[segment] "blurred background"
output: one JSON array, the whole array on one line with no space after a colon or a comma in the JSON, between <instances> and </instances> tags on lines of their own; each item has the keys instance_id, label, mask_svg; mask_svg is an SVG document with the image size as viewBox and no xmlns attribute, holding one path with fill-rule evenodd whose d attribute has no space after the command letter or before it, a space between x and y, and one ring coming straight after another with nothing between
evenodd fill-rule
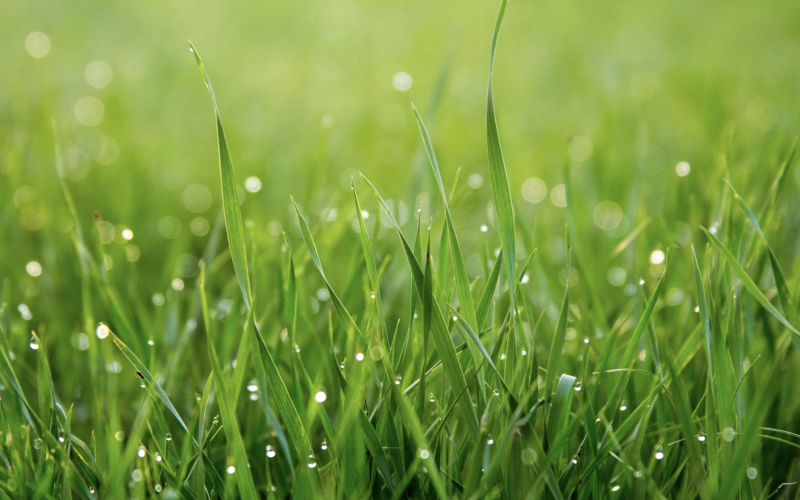
<instances>
[{"instance_id":1,"label":"blurred background","mask_svg":"<svg viewBox=\"0 0 800 500\"><path fill-rule=\"evenodd\" d=\"M304 3L251 1L4 1L0 8L0 277L10 277L9 300L29 324L15 322L15 334L49 320L78 350L89 346L80 326L79 267L69 233L71 225L57 180L51 119L55 121L64 172L86 229L97 211L103 222L96 224L109 276L147 331L159 332L156 342L174 343L178 314L157 312L195 277L221 209L216 137L212 105L187 43L190 38L201 53L213 83L232 153L245 218L269 264L259 272L279 274L280 231L285 228L297 249L302 248L288 196L295 197L317 231L334 284L340 284L358 244L349 184L362 171L393 204L407 234L414 234L414 210L422 202L424 220L440 211L440 204L410 105L413 101L427 121L448 191L461 171L451 206L471 275L485 274L486 253L499 246L493 221L485 136L485 106L489 45L499 2L486 0L436 1L309 0ZM597 263L609 279L598 285L610 309L622 307L641 276L653 280L662 273L665 248L700 242L696 224L717 225L721 178L727 168L737 188L759 207L798 126L800 95L800 6L797 2L514 0L508 7L499 43L494 82L497 113L522 241L519 260L535 246L540 249L541 291L561 296L564 279L565 166L571 170L577 246L586 269ZM783 231L771 236L781 259L793 261L797 250L798 180L792 170L778 215ZM387 300L405 300L408 285L405 262L395 257L387 274ZM674 306L691 294L689 254L682 252L683 268L672 276ZM610 259L614 246L646 220L640 251ZM213 286L218 299L238 295L230 268ZM383 255L398 248L384 216L378 246ZM327 298L310 285L301 308L315 309ZM377 204L365 188L360 199L375 225ZM546 297L536 302L553 315L556 302ZM230 300L218 303L221 317L232 308ZM441 216L433 229L438 242ZM71 391L78 381L64 378ZM27 334L14 341L27 345Z\"/></svg>"}]
</instances>

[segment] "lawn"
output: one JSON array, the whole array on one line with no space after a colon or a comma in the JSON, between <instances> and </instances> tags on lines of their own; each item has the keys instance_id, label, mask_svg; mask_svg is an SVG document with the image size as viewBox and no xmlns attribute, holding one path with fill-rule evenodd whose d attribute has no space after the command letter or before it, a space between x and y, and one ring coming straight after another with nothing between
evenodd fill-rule
<instances>
[{"instance_id":1,"label":"lawn","mask_svg":"<svg viewBox=\"0 0 800 500\"><path fill-rule=\"evenodd\" d=\"M0 498L223 498L759 499L800 497L800 315L798 119L800 115L800 7L791 2L525 2L386 2L320 0L301 6L253 2L73 3L35 2L0 5L0 381Z\"/></svg>"}]
</instances>

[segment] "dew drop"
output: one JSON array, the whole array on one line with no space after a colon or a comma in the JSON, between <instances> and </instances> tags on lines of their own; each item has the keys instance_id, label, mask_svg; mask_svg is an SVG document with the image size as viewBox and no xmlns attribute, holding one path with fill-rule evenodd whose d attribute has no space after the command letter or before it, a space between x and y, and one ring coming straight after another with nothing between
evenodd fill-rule
<instances>
[{"instance_id":1,"label":"dew drop","mask_svg":"<svg viewBox=\"0 0 800 500\"><path fill-rule=\"evenodd\" d=\"M619 485L616 485L611 488L612 493L613 492L619 491L620 487Z\"/></svg>"},{"instance_id":2,"label":"dew drop","mask_svg":"<svg viewBox=\"0 0 800 500\"><path fill-rule=\"evenodd\" d=\"M167 433L166 436L166 440L171 442L172 438L171 434Z\"/></svg>"},{"instance_id":3,"label":"dew drop","mask_svg":"<svg viewBox=\"0 0 800 500\"><path fill-rule=\"evenodd\" d=\"M655 459L658 460L662 460L664 457L663 447L660 445L656 445L655 448Z\"/></svg>"},{"instance_id":4,"label":"dew drop","mask_svg":"<svg viewBox=\"0 0 800 500\"><path fill-rule=\"evenodd\" d=\"M146 449L144 446L140 446L138 452L138 456L141 458L145 457L146 453Z\"/></svg>"},{"instance_id":5,"label":"dew drop","mask_svg":"<svg viewBox=\"0 0 800 500\"><path fill-rule=\"evenodd\" d=\"M523 464L531 466L535 464L537 458L537 454L535 450L531 448L525 448L521 454L521 459Z\"/></svg>"},{"instance_id":6,"label":"dew drop","mask_svg":"<svg viewBox=\"0 0 800 500\"><path fill-rule=\"evenodd\" d=\"M524 348L521 352L522 357L523 356L526 356L527 354L527 352Z\"/></svg>"},{"instance_id":7,"label":"dew drop","mask_svg":"<svg viewBox=\"0 0 800 500\"><path fill-rule=\"evenodd\" d=\"M430 454L428 450L426 449L419 449L418 452L418 457L424 460L428 458L429 458Z\"/></svg>"},{"instance_id":8,"label":"dew drop","mask_svg":"<svg viewBox=\"0 0 800 500\"><path fill-rule=\"evenodd\" d=\"M300 349L299 345L295 344L294 349L296 353L300 353Z\"/></svg>"},{"instance_id":9,"label":"dew drop","mask_svg":"<svg viewBox=\"0 0 800 500\"><path fill-rule=\"evenodd\" d=\"M317 467L317 463L316 459L313 454L309 454L307 460L307 464L308 468L312 469Z\"/></svg>"},{"instance_id":10,"label":"dew drop","mask_svg":"<svg viewBox=\"0 0 800 500\"><path fill-rule=\"evenodd\" d=\"M431 393L430 398L429 397L430 402L435 402L435 398L433 393Z\"/></svg>"},{"instance_id":11,"label":"dew drop","mask_svg":"<svg viewBox=\"0 0 800 500\"><path fill-rule=\"evenodd\" d=\"M356 354L356 357L357 361L363 361L364 359L364 354L360 352Z\"/></svg>"},{"instance_id":12,"label":"dew drop","mask_svg":"<svg viewBox=\"0 0 800 500\"><path fill-rule=\"evenodd\" d=\"M487 445L491 445L494 444L494 440L491 434L489 434L488 437L487 441Z\"/></svg>"},{"instance_id":13,"label":"dew drop","mask_svg":"<svg viewBox=\"0 0 800 500\"><path fill-rule=\"evenodd\" d=\"M273 458L276 456L276 452L272 445L267 445L266 448L266 456L269 458Z\"/></svg>"},{"instance_id":14,"label":"dew drop","mask_svg":"<svg viewBox=\"0 0 800 500\"><path fill-rule=\"evenodd\" d=\"M641 470L635 470L633 474L635 478L641 478L642 476L643 475Z\"/></svg>"},{"instance_id":15,"label":"dew drop","mask_svg":"<svg viewBox=\"0 0 800 500\"><path fill-rule=\"evenodd\" d=\"M340 364L340 369L344 370L345 366L345 362L343 360Z\"/></svg>"},{"instance_id":16,"label":"dew drop","mask_svg":"<svg viewBox=\"0 0 800 500\"><path fill-rule=\"evenodd\" d=\"M753 467L749 467L747 470L747 477L751 480L757 479L758 473L757 469Z\"/></svg>"},{"instance_id":17,"label":"dew drop","mask_svg":"<svg viewBox=\"0 0 800 500\"><path fill-rule=\"evenodd\" d=\"M494 389L493 393L495 396L499 396L500 394L500 393L499 389Z\"/></svg>"},{"instance_id":18,"label":"dew drop","mask_svg":"<svg viewBox=\"0 0 800 500\"><path fill-rule=\"evenodd\" d=\"M398 375L394 383L396 384L394 385L400 385L402 380L402 377L399 375Z\"/></svg>"},{"instance_id":19,"label":"dew drop","mask_svg":"<svg viewBox=\"0 0 800 500\"><path fill-rule=\"evenodd\" d=\"M39 345L38 340L36 337L32 337L29 345L32 350L37 350L39 349Z\"/></svg>"},{"instance_id":20,"label":"dew drop","mask_svg":"<svg viewBox=\"0 0 800 500\"><path fill-rule=\"evenodd\" d=\"M645 281L644 279L640 279L639 283L640 285L644 285Z\"/></svg>"},{"instance_id":21,"label":"dew drop","mask_svg":"<svg viewBox=\"0 0 800 500\"><path fill-rule=\"evenodd\" d=\"M327 441L325 440L324 439L321 443L320 448L324 451L328 449Z\"/></svg>"},{"instance_id":22,"label":"dew drop","mask_svg":"<svg viewBox=\"0 0 800 500\"><path fill-rule=\"evenodd\" d=\"M151 338L149 341L148 339L148 345L153 346L154 346L154 342Z\"/></svg>"},{"instance_id":23,"label":"dew drop","mask_svg":"<svg viewBox=\"0 0 800 500\"><path fill-rule=\"evenodd\" d=\"M247 386L247 390L250 392L255 392L258 390L258 386L255 380L251 380L248 384Z\"/></svg>"},{"instance_id":24,"label":"dew drop","mask_svg":"<svg viewBox=\"0 0 800 500\"><path fill-rule=\"evenodd\" d=\"M722 436L724 440L729 442L734 440L736 433L734 429L730 427L726 427L722 432Z\"/></svg>"},{"instance_id":25,"label":"dew drop","mask_svg":"<svg viewBox=\"0 0 800 500\"><path fill-rule=\"evenodd\" d=\"M580 392L582 389L582 384L580 381L575 384L574 389L576 392Z\"/></svg>"},{"instance_id":26,"label":"dew drop","mask_svg":"<svg viewBox=\"0 0 800 500\"><path fill-rule=\"evenodd\" d=\"M370 298L373 299L377 298L376 297L376 293L374 292L373 292L370 294Z\"/></svg>"},{"instance_id":27,"label":"dew drop","mask_svg":"<svg viewBox=\"0 0 800 500\"><path fill-rule=\"evenodd\" d=\"M706 440L706 437L704 433L701 433L698 437L698 441L703 442L707 441Z\"/></svg>"}]
</instances>

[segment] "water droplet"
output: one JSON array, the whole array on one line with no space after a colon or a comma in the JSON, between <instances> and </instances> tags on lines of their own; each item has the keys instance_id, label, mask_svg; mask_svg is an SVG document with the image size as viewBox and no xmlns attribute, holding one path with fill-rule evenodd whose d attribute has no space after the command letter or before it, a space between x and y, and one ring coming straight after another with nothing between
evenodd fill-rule
<instances>
[{"instance_id":1,"label":"water droplet","mask_svg":"<svg viewBox=\"0 0 800 500\"><path fill-rule=\"evenodd\" d=\"M521 352L522 357L523 356L526 356L527 354L527 352L524 348Z\"/></svg>"},{"instance_id":2,"label":"water droplet","mask_svg":"<svg viewBox=\"0 0 800 500\"><path fill-rule=\"evenodd\" d=\"M376 293L374 292L372 292L370 296L371 299L375 299L376 297Z\"/></svg>"},{"instance_id":3,"label":"water droplet","mask_svg":"<svg viewBox=\"0 0 800 500\"><path fill-rule=\"evenodd\" d=\"M589 344L590 340L589 338L584 338L583 342L586 344Z\"/></svg>"},{"instance_id":4,"label":"water droplet","mask_svg":"<svg viewBox=\"0 0 800 500\"><path fill-rule=\"evenodd\" d=\"M699 311L699 306L696 306L694 310L695 313L698 313Z\"/></svg>"},{"instance_id":5,"label":"water droplet","mask_svg":"<svg viewBox=\"0 0 800 500\"><path fill-rule=\"evenodd\" d=\"M39 345L38 340L36 337L31 337L31 340L29 345L32 350L37 350L39 349Z\"/></svg>"},{"instance_id":6,"label":"water droplet","mask_svg":"<svg viewBox=\"0 0 800 500\"><path fill-rule=\"evenodd\" d=\"M620 407L620 411L624 411L627 410L627 407L625 402L623 402Z\"/></svg>"},{"instance_id":7,"label":"water droplet","mask_svg":"<svg viewBox=\"0 0 800 500\"><path fill-rule=\"evenodd\" d=\"M537 457L536 451L531 448L527 448L522 451L521 455L521 459L524 465L534 465L536 461Z\"/></svg>"},{"instance_id":8,"label":"water droplet","mask_svg":"<svg viewBox=\"0 0 800 500\"><path fill-rule=\"evenodd\" d=\"M300 349L299 345L295 344L294 349L296 353L300 353Z\"/></svg>"},{"instance_id":9,"label":"water droplet","mask_svg":"<svg viewBox=\"0 0 800 500\"><path fill-rule=\"evenodd\" d=\"M706 440L706 437L704 433L701 433L698 437L698 441L703 442L707 441Z\"/></svg>"},{"instance_id":10,"label":"water droplet","mask_svg":"<svg viewBox=\"0 0 800 500\"><path fill-rule=\"evenodd\" d=\"M582 384L580 381L575 384L574 389L576 392L580 392L582 389Z\"/></svg>"},{"instance_id":11,"label":"water droplet","mask_svg":"<svg viewBox=\"0 0 800 500\"><path fill-rule=\"evenodd\" d=\"M635 478L641 478L642 476L643 475L641 470L635 470L633 474Z\"/></svg>"},{"instance_id":12,"label":"water droplet","mask_svg":"<svg viewBox=\"0 0 800 500\"><path fill-rule=\"evenodd\" d=\"M322 389L315 394L315 400L317 403L321 403L325 402L327 398L327 395Z\"/></svg>"},{"instance_id":13,"label":"water droplet","mask_svg":"<svg viewBox=\"0 0 800 500\"><path fill-rule=\"evenodd\" d=\"M226 470L228 474L234 474L236 470L235 467L236 466L230 465L232 466L228 466Z\"/></svg>"},{"instance_id":14,"label":"water droplet","mask_svg":"<svg viewBox=\"0 0 800 500\"><path fill-rule=\"evenodd\" d=\"M251 380L248 384L247 387L248 391L252 392L256 392L258 390L258 386L255 380Z\"/></svg>"},{"instance_id":15,"label":"water droplet","mask_svg":"<svg viewBox=\"0 0 800 500\"><path fill-rule=\"evenodd\" d=\"M500 357L500 360L505 360L506 358L506 356L503 352Z\"/></svg>"},{"instance_id":16,"label":"water droplet","mask_svg":"<svg viewBox=\"0 0 800 500\"><path fill-rule=\"evenodd\" d=\"M345 362L343 361L339 364L341 370L344 370L345 366Z\"/></svg>"},{"instance_id":17,"label":"water droplet","mask_svg":"<svg viewBox=\"0 0 800 500\"><path fill-rule=\"evenodd\" d=\"M620 487L619 485L616 485L611 488L612 493L613 492L619 491Z\"/></svg>"},{"instance_id":18,"label":"water droplet","mask_svg":"<svg viewBox=\"0 0 800 500\"><path fill-rule=\"evenodd\" d=\"M309 454L307 460L307 467L311 469L316 468L317 464L316 458L315 458L313 454Z\"/></svg>"},{"instance_id":19,"label":"water droplet","mask_svg":"<svg viewBox=\"0 0 800 500\"><path fill-rule=\"evenodd\" d=\"M363 361L364 359L364 354L360 352L359 351L356 355L357 362L358 361Z\"/></svg>"},{"instance_id":20,"label":"water droplet","mask_svg":"<svg viewBox=\"0 0 800 500\"><path fill-rule=\"evenodd\" d=\"M273 458L276 456L276 452L272 445L267 445L266 448L266 456L269 458Z\"/></svg>"},{"instance_id":21,"label":"water droplet","mask_svg":"<svg viewBox=\"0 0 800 500\"><path fill-rule=\"evenodd\" d=\"M499 389L494 389L493 393L495 397L500 395L500 393Z\"/></svg>"},{"instance_id":22,"label":"water droplet","mask_svg":"<svg viewBox=\"0 0 800 500\"><path fill-rule=\"evenodd\" d=\"M146 453L146 449L144 446L140 446L138 452L138 456L141 458L145 457Z\"/></svg>"},{"instance_id":23,"label":"water droplet","mask_svg":"<svg viewBox=\"0 0 800 500\"><path fill-rule=\"evenodd\" d=\"M573 457L573 459L571 461L573 465L575 465L579 462L578 461L576 457Z\"/></svg>"},{"instance_id":24,"label":"water droplet","mask_svg":"<svg viewBox=\"0 0 800 500\"><path fill-rule=\"evenodd\" d=\"M95 491L94 487L90 487L90 493L93 494L95 493Z\"/></svg>"},{"instance_id":25,"label":"water droplet","mask_svg":"<svg viewBox=\"0 0 800 500\"><path fill-rule=\"evenodd\" d=\"M489 434L488 437L487 441L487 445L491 445L494 444L494 440L491 434Z\"/></svg>"},{"instance_id":26,"label":"water droplet","mask_svg":"<svg viewBox=\"0 0 800 500\"><path fill-rule=\"evenodd\" d=\"M747 477L751 480L757 479L758 473L757 469L753 467L749 467L747 470Z\"/></svg>"},{"instance_id":27,"label":"water droplet","mask_svg":"<svg viewBox=\"0 0 800 500\"><path fill-rule=\"evenodd\" d=\"M172 438L171 434L167 433L166 436L166 440L171 442Z\"/></svg>"},{"instance_id":28,"label":"water droplet","mask_svg":"<svg viewBox=\"0 0 800 500\"><path fill-rule=\"evenodd\" d=\"M644 279L640 279L639 283L640 285L644 285L645 281Z\"/></svg>"},{"instance_id":29,"label":"water droplet","mask_svg":"<svg viewBox=\"0 0 800 500\"><path fill-rule=\"evenodd\" d=\"M37 438L33 440L33 445L34 449L40 449L42 444L42 440L38 438Z\"/></svg>"},{"instance_id":30,"label":"water droplet","mask_svg":"<svg viewBox=\"0 0 800 500\"><path fill-rule=\"evenodd\" d=\"M481 225L480 227L480 231L482 232L486 232L488 231L488 227L485 225Z\"/></svg>"},{"instance_id":31,"label":"water droplet","mask_svg":"<svg viewBox=\"0 0 800 500\"><path fill-rule=\"evenodd\" d=\"M323 439L320 446L321 450L325 451L326 450L328 449L327 441Z\"/></svg>"},{"instance_id":32,"label":"water droplet","mask_svg":"<svg viewBox=\"0 0 800 500\"><path fill-rule=\"evenodd\" d=\"M421 459L425 460L425 459L429 458L430 454L428 450L426 449L419 449L418 451L418 455Z\"/></svg>"},{"instance_id":33,"label":"water droplet","mask_svg":"<svg viewBox=\"0 0 800 500\"><path fill-rule=\"evenodd\" d=\"M656 460L662 460L664 457L663 447L660 445L656 445L655 448L655 456Z\"/></svg>"},{"instance_id":34,"label":"water droplet","mask_svg":"<svg viewBox=\"0 0 800 500\"><path fill-rule=\"evenodd\" d=\"M154 487L155 491L158 493L160 493L161 492L163 488L161 484L159 483L157 483ZM212 490L212 499L213 497L213 488Z\"/></svg>"},{"instance_id":35,"label":"water droplet","mask_svg":"<svg viewBox=\"0 0 800 500\"><path fill-rule=\"evenodd\" d=\"M162 458L160 454L158 453L157 452L155 456L157 461L160 462L162 461Z\"/></svg>"},{"instance_id":36,"label":"water droplet","mask_svg":"<svg viewBox=\"0 0 800 500\"><path fill-rule=\"evenodd\" d=\"M148 339L148 345L153 346L154 346L154 342L151 338L149 341Z\"/></svg>"},{"instance_id":37,"label":"water droplet","mask_svg":"<svg viewBox=\"0 0 800 500\"><path fill-rule=\"evenodd\" d=\"M733 440L735 438L736 434L736 433L734 429L730 427L726 427L722 432L722 436L724 440L729 442Z\"/></svg>"},{"instance_id":38,"label":"water droplet","mask_svg":"<svg viewBox=\"0 0 800 500\"><path fill-rule=\"evenodd\" d=\"M400 385L402 380L402 377L399 375L398 374L394 383L396 384L394 385Z\"/></svg>"},{"instance_id":39,"label":"water droplet","mask_svg":"<svg viewBox=\"0 0 800 500\"><path fill-rule=\"evenodd\" d=\"M430 398L429 397L430 402L435 402L435 398L433 393L431 393Z\"/></svg>"}]
</instances>

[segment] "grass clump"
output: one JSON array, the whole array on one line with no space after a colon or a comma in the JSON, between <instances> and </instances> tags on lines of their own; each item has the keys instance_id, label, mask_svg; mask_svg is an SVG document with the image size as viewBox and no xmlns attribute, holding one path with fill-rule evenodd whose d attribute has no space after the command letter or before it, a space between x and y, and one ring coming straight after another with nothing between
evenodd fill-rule
<instances>
[{"instance_id":1,"label":"grass clump","mask_svg":"<svg viewBox=\"0 0 800 500\"><path fill-rule=\"evenodd\" d=\"M125 289L106 263L102 216L96 213L89 231L64 179L59 147L55 154L79 278L72 297L59 297L77 310L75 324L58 323L54 317L32 322L27 306L11 310L12 283L6 279L0 316L0 376L2 383L0 494L3 498L477 498L732 498L797 497L797 397L798 307L795 302L798 267L791 264L794 243L781 236L783 192L795 145L780 144L785 155L766 191L752 193L762 207L756 214L735 188L724 151L715 169L714 194L697 201L693 190L691 211L674 210L700 227L686 235L670 229L672 213L648 214L631 209L634 229L603 244L589 221L603 229L604 210L586 210L594 188L572 180L572 165L564 164L565 229L559 257L541 257L535 246L553 246L515 207L494 104L491 71L507 1L502 1L492 37L486 107L486 137L492 193L490 226L467 236L458 211L458 173L448 192L423 115L412 105L436 193L409 225L400 221L398 204L381 196L382 185L363 176L351 179L351 193L336 205L341 213L354 212L351 223L292 199L290 233L264 232L244 218L234 165L211 81L195 46L190 46L214 104L223 212L197 264L171 280L170 290L145 306L133 279ZM85 364L88 374L74 398L65 393L59 376L73 364ZM64 362L59 329L79 331L79 358ZM477 255L477 273L468 263Z\"/></svg>"}]
</instances>

